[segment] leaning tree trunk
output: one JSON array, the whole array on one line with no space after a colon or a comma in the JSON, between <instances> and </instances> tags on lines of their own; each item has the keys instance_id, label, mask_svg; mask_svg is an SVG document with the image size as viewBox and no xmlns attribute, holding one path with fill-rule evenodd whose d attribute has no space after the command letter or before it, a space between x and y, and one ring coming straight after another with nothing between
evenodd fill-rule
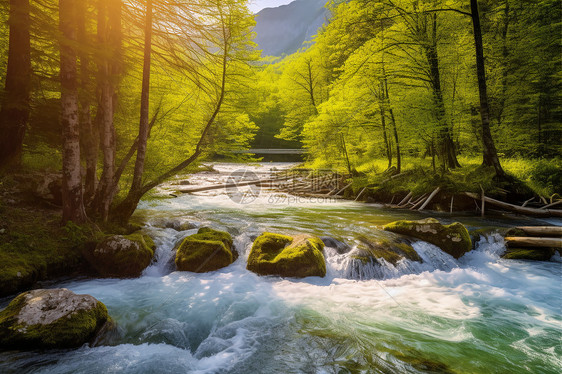
<instances>
[{"instance_id":1,"label":"leaning tree trunk","mask_svg":"<svg viewBox=\"0 0 562 374\"><path fill-rule=\"evenodd\" d=\"M497 176L503 176L505 173L501 166L493 138L492 137L490 126L490 114L487 91L486 75L485 70L482 34L477 0L470 0L474 34L476 55L476 62L480 103L480 111L482 123L483 157L483 166L489 166L494 167Z\"/></svg>"},{"instance_id":2,"label":"leaning tree trunk","mask_svg":"<svg viewBox=\"0 0 562 374\"><path fill-rule=\"evenodd\" d=\"M76 53L73 46L77 43L76 11L74 0L59 0L60 29L62 36L60 47L61 108L61 119L63 150L62 155L63 165L63 184L62 188L63 222L72 221L81 224L85 219L82 191L81 176L79 127L79 116Z\"/></svg>"},{"instance_id":3,"label":"leaning tree trunk","mask_svg":"<svg viewBox=\"0 0 562 374\"><path fill-rule=\"evenodd\" d=\"M30 42L30 7L29 0L10 0L9 33L9 42L8 61L5 85L0 113L0 168L6 167L12 164L20 164L24 136L29 116L30 87L31 75Z\"/></svg>"}]
</instances>

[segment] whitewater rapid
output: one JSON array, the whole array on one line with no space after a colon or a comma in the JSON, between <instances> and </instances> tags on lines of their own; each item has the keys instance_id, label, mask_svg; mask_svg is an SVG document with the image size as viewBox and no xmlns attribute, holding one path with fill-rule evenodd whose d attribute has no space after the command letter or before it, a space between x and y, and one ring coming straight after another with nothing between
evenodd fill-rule
<instances>
[{"instance_id":1,"label":"whitewater rapid","mask_svg":"<svg viewBox=\"0 0 562 374\"><path fill-rule=\"evenodd\" d=\"M105 304L119 328L118 334L106 337L98 346L84 346L75 350L0 353L0 372L5 373L406 373L444 372L457 373L562 373L562 263L513 261L500 259L505 247L502 236L491 234L480 237L474 250L457 260L430 244L418 241L413 244L423 263L401 260L394 266L383 261L377 264L361 264L335 248L325 247L328 276L297 279L258 276L246 270L246 259L254 238L264 231L287 233L302 232L334 238L353 248L359 238L373 233L380 225L398 218L419 218L415 213L386 212L376 206L349 202L307 203L295 205L268 203L268 195L260 196L253 205L239 206L224 193L216 192L143 202L136 216L157 244L154 263L137 279L75 279L51 285L94 296ZM202 225L230 231L240 256L230 267L206 274L176 272L173 263L175 246L183 237L195 233ZM446 222L459 219L470 227L506 226L520 221L492 218L485 220L443 215L437 217ZM210 174L197 176L193 183L217 180ZM162 187L161 194L167 194L177 188L172 185ZM225 165L222 170L233 170L238 166Z\"/></svg>"}]
</instances>

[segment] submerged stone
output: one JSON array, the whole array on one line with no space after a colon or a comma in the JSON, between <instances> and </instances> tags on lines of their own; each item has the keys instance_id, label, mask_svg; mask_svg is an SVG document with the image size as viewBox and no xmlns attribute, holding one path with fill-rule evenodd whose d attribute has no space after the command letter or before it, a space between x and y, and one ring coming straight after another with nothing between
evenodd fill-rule
<instances>
[{"instance_id":1,"label":"submerged stone","mask_svg":"<svg viewBox=\"0 0 562 374\"><path fill-rule=\"evenodd\" d=\"M299 278L311 276L317 276L324 277L326 274L326 266L324 257L322 251L324 247L324 243L319 238L308 235L300 235L293 237L271 233L264 233L255 240L248 259L247 269L260 275L274 275Z\"/></svg>"},{"instance_id":2,"label":"submerged stone","mask_svg":"<svg viewBox=\"0 0 562 374\"><path fill-rule=\"evenodd\" d=\"M416 238L427 242L437 246L447 253L458 259L472 249L472 240L465 226L458 222L448 225L443 225L437 220L433 218L428 218L423 220L415 221L402 220L387 224L383 228L384 230Z\"/></svg>"},{"instance_id":3,"label":"submerged stone","mask_svg":"<svg viewBox=\"0 0 562 374\"><path fill-rule=\"evenodd\" d=\"M89 295L78 295L66 289L39 289L19 294L0 314L0 347L15 349L62 348L78 347L94 338L109 319L107 309L104 304Z\"/></svg>"},{"instance_id":4,"label":"submerged stone","mask_svg":"<svg viewBox=\"0 0 562 374\"><path fill-rule=\"evenodd\" d=\"M155 248L155 244L149 236L137 233L125 236L119 235L110 236L101 241L94 249L86 250L84 254L86 258L93 268L101 275L107 277L138 277L146 267L150 264L154 254Z\"/></svg>"},{"instance_id":5,"label":"submerged stone","mask_svg":"<svg viewBox=\"0 0 562 374\"><path fill-rule=\"evenodd\" d=\"M501 257L505 259L520 260L545 261L550 261L555 254L558 249L552 248L511 248L506 251L506 253Z\"/></svg>"},{"instance_id":6,"label":"submerged stone","mask_svg":"<svg viewBox=\"0 0 562 374\"><path fill-rule=\"evenodd\" d=\"M387 262L396 265L400 260L407 259L411 261L424 262L411 245L407 243L395 240L385 239L380 239L375 241L371 241L363 240L361 245L360 245L349 254L354 258L366 263L373 261L380 263L379 259L383 259Z\"/></svg>"},{"instance_id":7,"label":"submerged stone","mask_svg":"<svg viewBox=\"0 0 562 374\"><path fill-rule=\"evenodd\" d=\"M231 235L227 232L215 230L210 228L200 228L197 234L186 237L181 243L177 249L175 262L176 266L179 271L188 271L202 273L217 270L228 266L234 262L238 256L237 252L233 248L233 243Z\"/></svg>"}]
</instances>

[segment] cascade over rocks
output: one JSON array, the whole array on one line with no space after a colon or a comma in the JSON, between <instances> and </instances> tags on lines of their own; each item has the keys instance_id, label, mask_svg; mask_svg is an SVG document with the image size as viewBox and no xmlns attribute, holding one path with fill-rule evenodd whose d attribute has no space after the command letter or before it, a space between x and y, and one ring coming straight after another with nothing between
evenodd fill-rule
<instances>
[{"instance_id":1,"label":"cascade over rocks","mask_svg":"<svg viewBox=\"0 0 562 374\"><path fill-rule=\"evenodd\" d=\"M384 230L416 238L427 242L437 246L447 253L458 259L472 249L472 240L465 226L458 222L448 225L443 225L437 220L433 218L428 218L417 221L402 220L387 224L383 228Z\"/></svg>"},{"instance_id":2,"label":"cascade over rocks","mask_svg":"<svg viewBox=\"0 0 562 374\"><path fill-rule=\"evenodd\" d=\"M395 266L400 260L405 259L422 263L423 261L421 258L411 245L400 240L384 239L378 239L377 241L371 241L363 240L361 244L355 248L350 252L350 256L356 259L360 260L364 263L375 262L380 263L380 258Z\"/></svg>"},{"instance_id":3,"label":"cascade over rocks","mask_svg":"<svg viewBox=\"0 0 562 374\"><path fill-rule=\"evenodd\" d=\"M232 238L228 232L220 231L205 227L198 230L197 234L186 237L177 248L175 263L178 271L188 271L200 273L214 271L230 265L237 259L238 253L234 250Z\"/></svg>"},{"instance_id":4,"label":"cascade over rocks","mask_svg":"<svg viewBox=\"0 0 562 374\"><path fill-rule=\"evenodd\" d=\"M293 237L271 233L264 233L255 240L248 259L247 269L260 275L272 275L301 278L311 276L317 276L324 277L326 274L326 266L323 253L324 243L319 238L308 235L300 235Z\"/></svg>"},{"instance_id":5,"label":"cascade over rocks","mask_svg":"<svg viewBox=\"0 0 562 374\"><path fill-rule=\"evenodd\" d=\"M0 347L12 349L64 348L78 347L90 341L99 332L109 319L107 309L105 305L90 295L78 295L66 289L39 289L26 292L19 295L11 301L7 308L0 312Z\"/></svg>"},{"instance_id":6,"label":"cascade over rocks","mask_svg":"<svg viewBox=\"0 0 562 374\"><path fill-rule=\"evenodd\" d=\"M110 236L101 241L95 248L89 248L84 251L84 256L90 264L101 276L108 277L138 277L142 272L151 262L154 255L155 245L151 238L147 235L138 233L125 236L121 235Z\"/></svg>"}]
</instances>

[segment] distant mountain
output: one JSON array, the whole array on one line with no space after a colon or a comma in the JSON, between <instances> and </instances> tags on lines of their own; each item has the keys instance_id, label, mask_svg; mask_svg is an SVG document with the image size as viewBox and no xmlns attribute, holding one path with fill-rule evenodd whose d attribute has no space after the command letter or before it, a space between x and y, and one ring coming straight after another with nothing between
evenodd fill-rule
<instances>
[{"instance_id":1,"label":"distant mountain","mask_svg":"<svg viewBox=\"0 0 562 374\"><path fill-rule=\"evenodd\" d=\"M255 41L263 52L262 56L279 56L296 52L302 45L306 41L310 40L312 36L317 34L318 29L326 22L329 15L329 11L323 7L328 0L297 0L289 4L274 8L266 8L257 13L256 18L256 26L254 30L257 35Z\"/></svg>"}]
</instances>

